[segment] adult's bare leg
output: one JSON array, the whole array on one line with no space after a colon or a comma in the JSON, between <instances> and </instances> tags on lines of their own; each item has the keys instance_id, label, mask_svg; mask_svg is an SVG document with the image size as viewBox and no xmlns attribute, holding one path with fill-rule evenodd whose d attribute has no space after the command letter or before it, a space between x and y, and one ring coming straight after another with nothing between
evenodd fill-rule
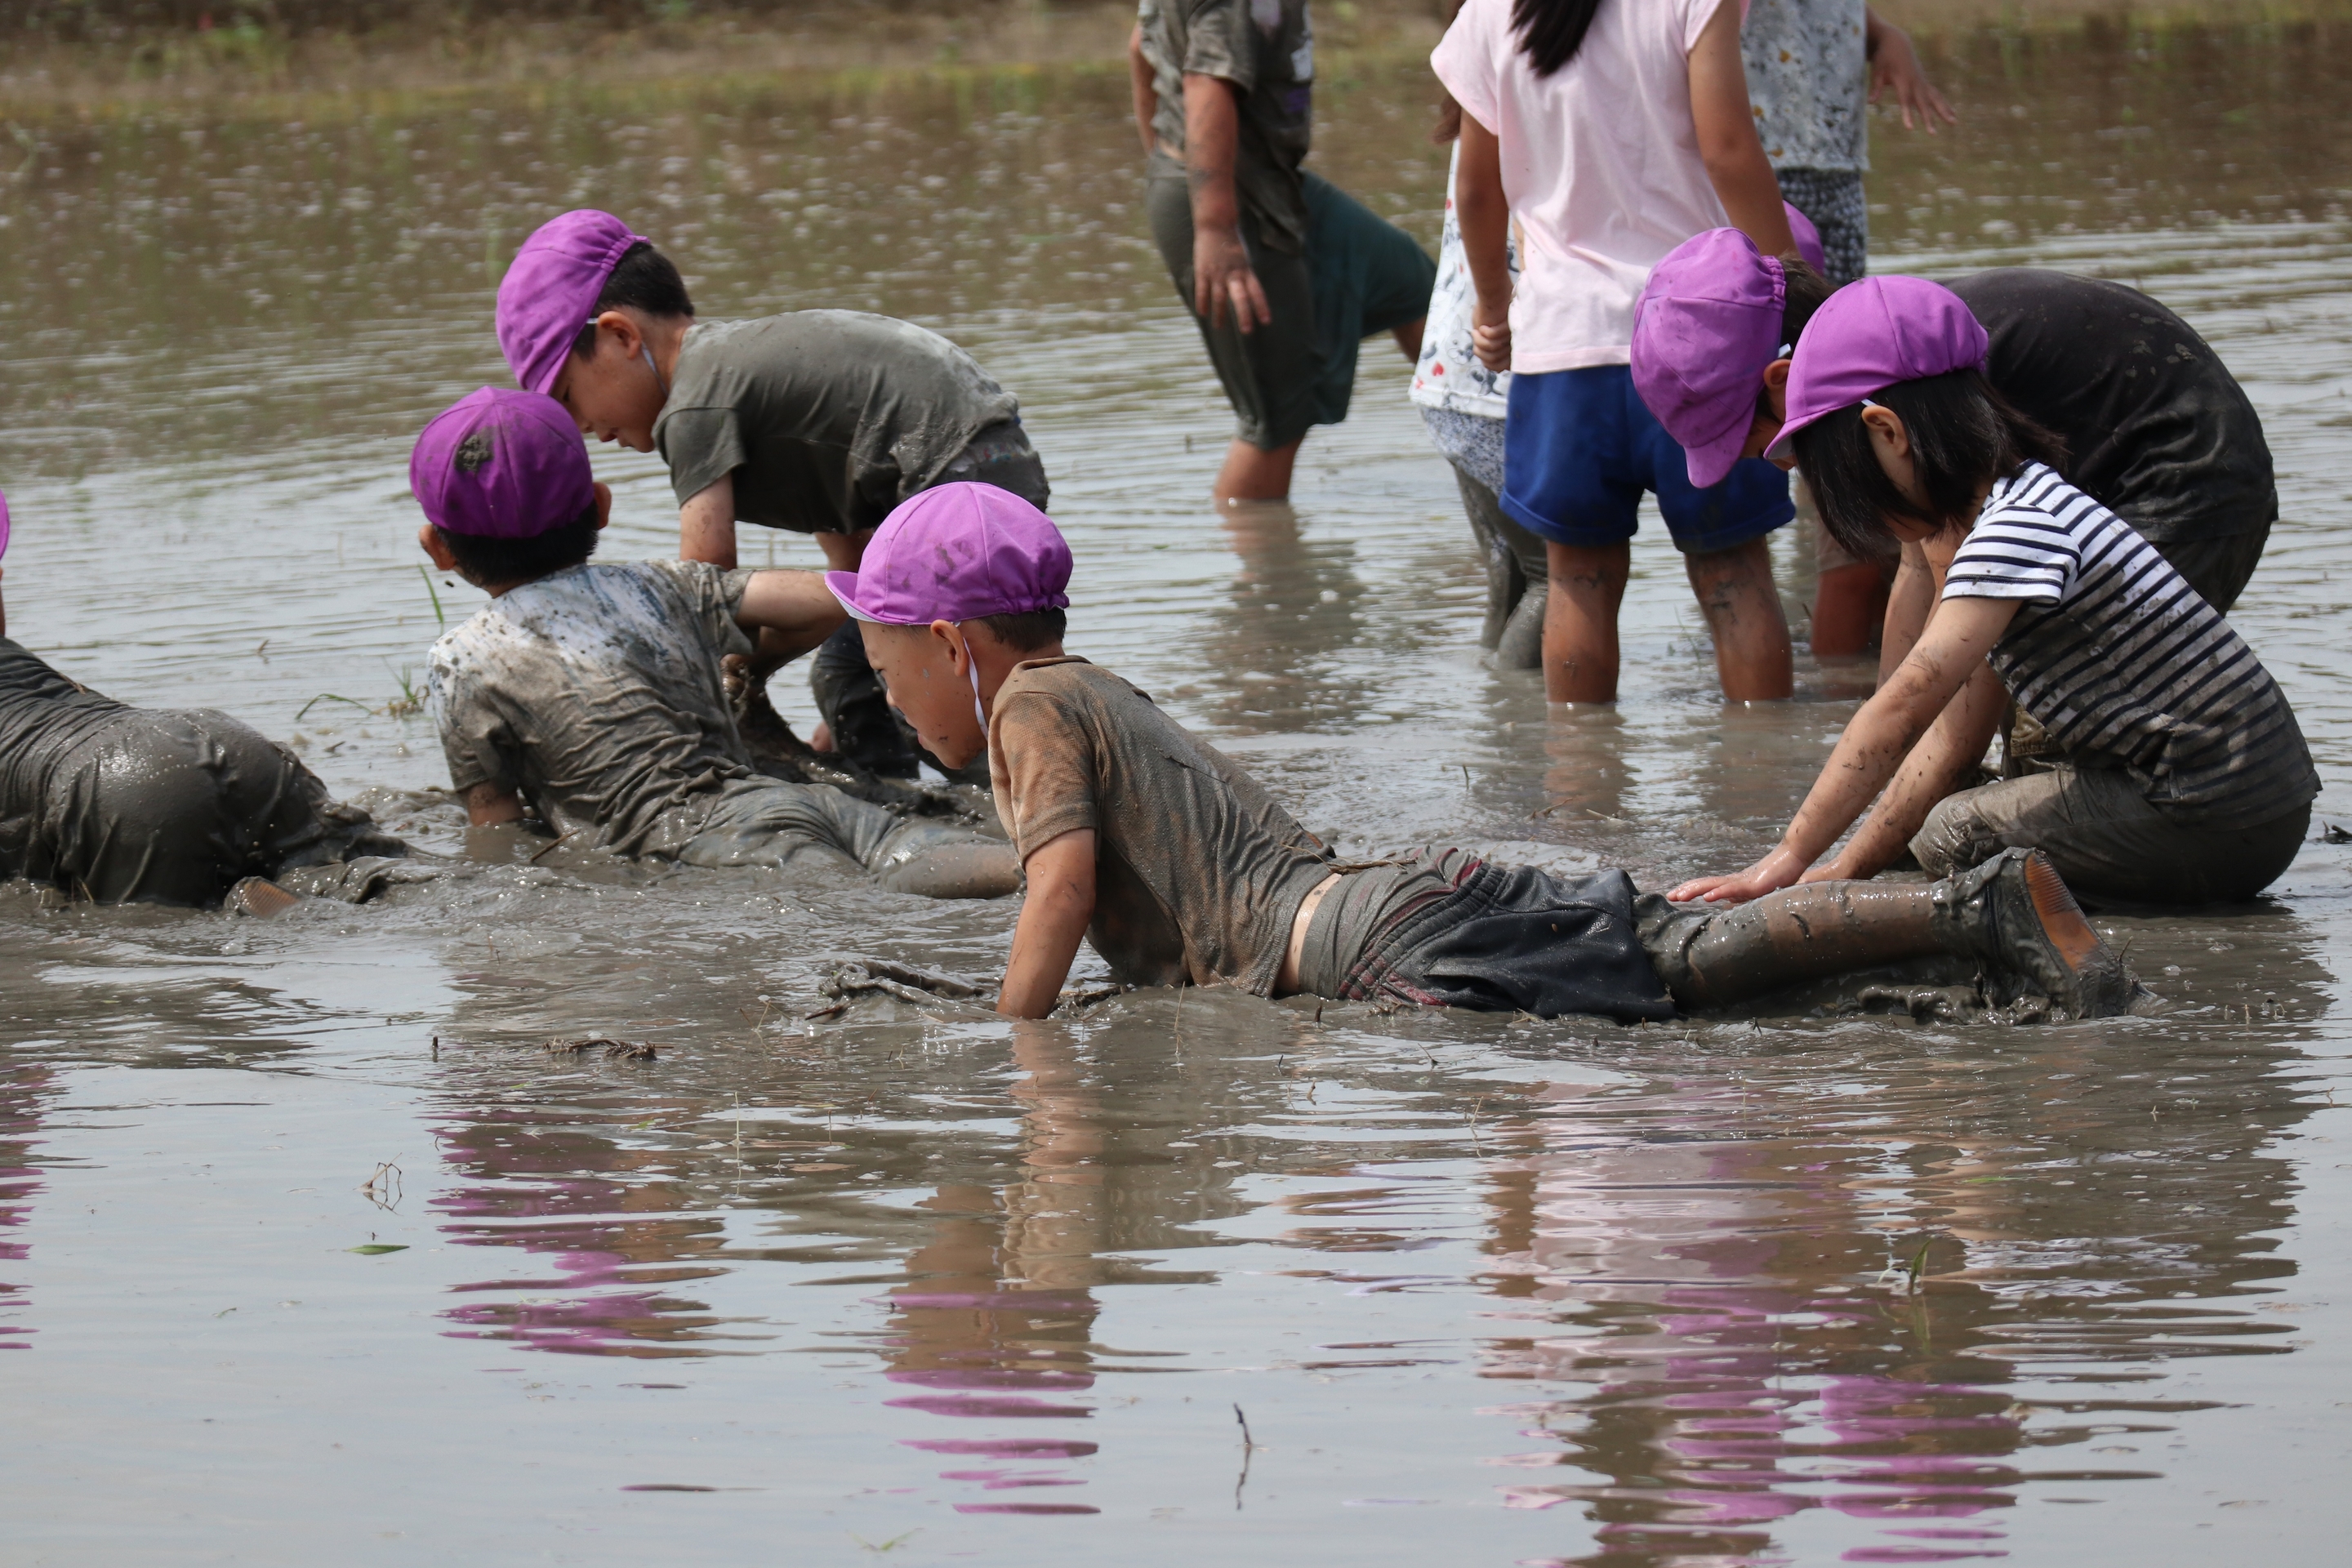
<instances>
[{"instance_id":1,"label":"adult's bare leg","mask_svg":"<svg viewBox=\"0 0 2352 1568\"><path fill-rule=\"evenodd\" d=\"M1822 570L1818 576L1811 637L1812 650L1819 658L1846 658L1861 654L1884 624L1891 579L1879 566L1867 563L1857 563Z\"/></svg>"},{"instance_id":2,"label":"adult's bare leg","mask_svg":"<svg viewBox=\"0 0 2352 1568\"><path fill-rule=\"evenodd\" d=\"M1793 693L1792 655L1789 630L1771 573L1769 542L1762 537L1728 550L1685 556L1686 573L1713 636L1720 685L1727 700L1784 700Z\"/></svg>"},{"instance_id":3,"label":"adult's bare leg","mask_svg":"<svg viewBox=\"0 0 2352 1568\"><path fill-rule=\"evenodd\" d=\"M1233 440L1213 486L1212 498L1221 506L1231 502L1286 500L1289 494L1296 459L1303 439L1270 450L1261 449L1238 437Z\"/></svg>"},{"instance_id":4,"label":"adult's bare leg","mask_svg":"<svg viewBox=\"0 0 2352 1568\"><path fill-rule=\"evenodd\" d=\"M1617 618L1630 572L1630 544L1621 543L1596 547L1572 546L1547 541L1549 580L1543 641L1546 695L1553 702L1612 702L1616 699L1620 662Z\"/></svg>"}]
</instances>

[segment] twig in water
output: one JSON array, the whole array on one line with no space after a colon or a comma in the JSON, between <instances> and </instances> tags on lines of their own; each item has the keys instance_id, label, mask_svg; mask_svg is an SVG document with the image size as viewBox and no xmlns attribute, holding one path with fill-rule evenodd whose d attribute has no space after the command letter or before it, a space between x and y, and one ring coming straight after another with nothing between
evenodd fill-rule
<instances>
[{"instance_id":1,"label":"twig in water","mask_svg":"<svg viewBox=\"0 0 2352 1568\"><path fill-rule=\"evenodd\" d=\"M571 837L575 836L580 830L576 828L565 832L531 856L527 863L534 865L559 847Z\"/></svg>"},{"instance_id":2,"label":"twig in water","mask_svg":"<svg viewBox=\"0 0 2352 1568\"><path fill-rule=\"evenodd\" d=\"M1250 1471L1252 1458L1257 1447L1241 1407L1236 1402L1233 1407L1243 1436L1243 1462L1235 1487L1235 1507L1237 1512L1243 1509L1243 1495Z\"/></svg>"},{"instance_id":3,"label":"twig in water","mask_svg":"<svg viewBox=\"0 0 2352 1568\"><path fill-rule=\"evenodd\" d=\"M324 700L332 700L352 706L372 716L377 713L375 710L363 703L333 693L320 693L304 705L297 713L295 722L299 723L318 702Z\"/></svg>"},{"instance_id":4,"label":"twig in water","mask_svg":"<svg viewBox=\"0 0 2352 1568\"><path fill-rule=\"evenodd\" d=\"M404 1195L401 1167L392 1162L379 1162L373 1173L358 1189L368 1196L371 1202L388 1212L393 1211Z\"/></svg>"}]
</instances>

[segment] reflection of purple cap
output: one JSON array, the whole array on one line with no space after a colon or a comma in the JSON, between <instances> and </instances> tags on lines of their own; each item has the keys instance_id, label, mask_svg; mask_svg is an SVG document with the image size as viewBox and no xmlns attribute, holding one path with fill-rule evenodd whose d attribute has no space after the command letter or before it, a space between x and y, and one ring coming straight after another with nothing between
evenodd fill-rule
<instances>
[{"instance_id":1,"label":"reflection of purple cap","mask_svg":"<svg viewBox=\"0 0 2352 1568\"><path fill-rule=\"evenodd\" d=\"M925 490L897 507L866 543L858 572L828 572L826 584L853 618L886 625L917 626L1066 607L1072 555L1057 528L1044 512L1012 492L977 482L957 482Z\"/></svg>"},{"instance_id":2,"label":"reflection of purple cap","mask_svg":"<svg viewBox=\"0 0 2352 1568\"><path fill-rule=\"evenodd\" d=\"M524 242L500 283L497 296L496 328L500 346L519 384L530 392L550 393L581 328L593 319L595 304L617 263L631 246L644 241L617 218L598 210L585 209L566 213L542 226Z\"/></svg>"},{"instance_id":3,"label":"reflection of purple cap","mask_svg":"<svg viewBox=\"0 0 2352 1568\"><path fill-rule=\"evenodd\" d=\"M1825 251L1818 228L1810 218L1794 205L1784 201L1784 211L1798 253L1816 272L1826 274Z\"/></svg>"},{"instance_id":4,"label":"reflection of purple cap","mask_svg":"<svg viewBox=\"0 0 2352 1568\"><path fill-rule=\"evenodd\" d=\"M0 556L5 556L10 535L9 513L5 495L0 495Z\"/></svg>"},{"instance_id":5,"label":"reflection of purple cap","mask_svg":"<svg viewBox=\"0 0 2352 1568\"><path fill-rule=\"evenodd\" d=\"M1636 307L1630 363L1636 390L1664 428L1685 448L1691 484L1704 489L1722 482L1738 459L1757 411L1762 373L1779 351L1786 289L1779 259L1762 255L1742 231L1728 227L1705 231L1680 245L1654 267Z\"/></svg>"},{"instance_id":6,"label":"reflection of purple cap","mask_svg":"<svg viewBox=\"0 0 2352 1568\"><path fill-rule=\"evenodd\" d=\"M1786 420L1768 456L1788 457L1792 436L1832 411L1861 402L1894 384L1984 366L1989 350L1989 333L1955 293L1937 284L1916 278L1885 276L1866 279L1836 291L1810 321L1796 349L1786 391Z\"/></svg>"},{"instance_id":7,"label":"reflection of purple cap","mask_svg":"<svg viewBox=\"0 0 2352 1568\"><path fill-rule=\"evenodd\" d=\"M416 443L410 463L411 489L432 523L448 532L510 539L532 538L577 521L595 501L593 482L583 440L570 415L552 398L538 394L484 387L464 397L428 424Z\"/></svg>"}]
</instances>

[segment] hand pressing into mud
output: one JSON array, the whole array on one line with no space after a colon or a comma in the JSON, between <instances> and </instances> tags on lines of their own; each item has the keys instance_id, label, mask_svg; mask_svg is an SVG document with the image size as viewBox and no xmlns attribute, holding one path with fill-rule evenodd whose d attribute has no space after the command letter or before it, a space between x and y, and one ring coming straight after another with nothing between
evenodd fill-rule
<instances>
[{"instance_id":1,"label":"hand pressing into mud","mask_svg":"<svg viewBox=\"0 0 2352 1568\"><path fill-rule=\"evenodd\" d=\"M1795 884L1808 878L1809 865L1786 847L1778 847L1743 872L1729 876L1695 879L1678 886L1668 894L1669 900L1678 902L1700 900L1727 904L1743 903Z\"/></svg>"}]
</instances>

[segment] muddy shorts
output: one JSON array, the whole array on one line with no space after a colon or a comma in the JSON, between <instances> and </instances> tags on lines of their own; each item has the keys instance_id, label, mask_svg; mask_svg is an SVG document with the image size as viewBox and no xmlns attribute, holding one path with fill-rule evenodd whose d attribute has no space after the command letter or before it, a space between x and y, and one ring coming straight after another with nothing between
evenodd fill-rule
<instances>
[{"instance_id":1,"label":"muddy shorts","mask_svg":"<svg viewBox=\"0 0 2352 1568\"><path fill-rule=\"evenodd\" d=\"M2177 823L2150 805L2126 773L2063 765L2047 772L1993 783L1950 795L1933 809L1909 847L1924 870L1937 879L1972 868L2013 847L2039 848L2048 855L2070 888L2086 902L2115 901L2183 906L2252 899L2285 870L2299 850L2310 818L2308 806L2256 827L2224 829Z\"/></svg>"},{"instance_id":2,"label":"muddy shorts","mask_svg":"<svg viewBox=\"0 0 2352 1568\"><path fill-rule=\"evenodd\" d=\"M1577 1014L1631 1021L1671 1019L1675 1010L1637 931L1633 884L1622 870L1564 878L1535 868L1495 865L1453 850L1392 868L1360 873L1364 891L1351 898L1350 878L1332 889L1311 920L1299 971L1302 990L1343 999L1388 1001L1554 1017ZM1367 939L1348 931L1354 914L1379 910L1377 925Z\"/></svg>"},{"instance_id":3,"label":"muddy shorts","mask_svg":"<svg viewBox=\"0 0 2352 1568\"><path fill-rule=\"evenodd\" d=\"M827 638L812 659L810 679L816 708L829 728L836 752L883 777L913 778L923 757L910 728L889 708L880 679L868 663L857 622L850 619ZM959 482L984 482L1021 497L1044 510L1051 496L1043 463L1017 420L985 428L939 474L932 486Z\"/></svg>"},{"instance_id":4,"label":"muddy shorts","mask_svg":"<svg viewBox=\"0 0 2352 1568\"><path fill-rule=\"evenodd\" d=\"M401 845L380 835L364 814L332 803L320 781L289 753L236 720L214 711L160 711L125 709L118 719L78 742L71 755L58 759L36 819L0 824L0 839L11 847L5 870L101 903L152 902L196 907L216 906L241 879L344 859L351 853L400 853Z\"/></svg>"},{"instance_id":5,"label":"muddy shorts","mask_svg":"<svg viewBox=\"0 0 2352 1568\"><path fill-rule=\"evenodd\" d=\"M1423 319L1435 280L1435 264L1414 240L1318 175L1302 174L1309 227L1306 253L1291 254L1264 244L1255 216L1243 212L1240 234L1272 312L1272 321L1244 334L1228 316L1220 328L1194 318L1236 418L1238 437L1263 450L1276 450L1300 440L1311 426L1343 422L1352 395L1360 345L1364 339ZM1147 179L1145 205L1152 234L1180 298L1190 311L1193 303L1193 232L1189 185L1182 165L1163 154L1154 154Z\"/></svg>"}]
</instances>

